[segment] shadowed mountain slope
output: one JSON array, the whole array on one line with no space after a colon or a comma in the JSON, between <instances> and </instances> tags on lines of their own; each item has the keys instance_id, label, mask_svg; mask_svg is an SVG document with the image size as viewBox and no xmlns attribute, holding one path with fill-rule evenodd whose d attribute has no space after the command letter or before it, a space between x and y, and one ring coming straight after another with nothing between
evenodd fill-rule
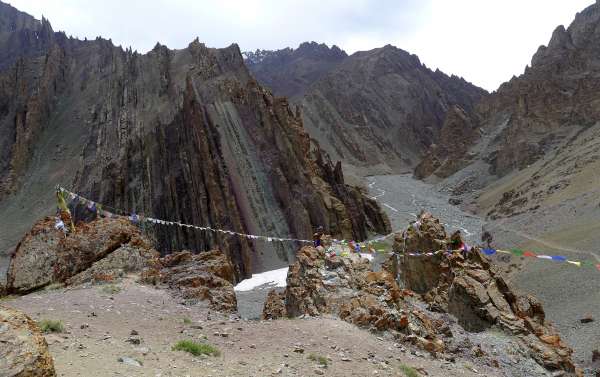
<instances>
[{"instance_id":1,"label":"shadowed mountain slope","mask_svg":"<svg viewBox=\"0 0 600 377\"><path fill-rule=\"evenodd\" d=\"M276 82L281 72L286 72L286 80L307 85L304 89L295 91L293 101L301 106L305 127L314 138L318 139L323 147L331 156L357 168L364 174L374 174L378 172L408 172L417 164L428 147L437 140L446 113L451 106L457 105L468 111L485 95L485 91L455 76L448 76L438 70L432 71L420 62L418 57L395 47L388 45L381 48L357 53L342 59L334 46L327 56L335 55L340 62L336 64L322 63L312 76L313 80L299 80L298 77L306 77L305 72L316 66L312 55L309 64L298 56L292 62L285 60L256 59L248 65L255 76L278 95L290 95L289 91L283 90ZM301 45L293 54L298 55L304 50ZM325 51L326 47L319 44L321 51ZM284 54L271 51L271 55ZM302 98L295 93L304 93Z\"/></svg>"}]
</instances>

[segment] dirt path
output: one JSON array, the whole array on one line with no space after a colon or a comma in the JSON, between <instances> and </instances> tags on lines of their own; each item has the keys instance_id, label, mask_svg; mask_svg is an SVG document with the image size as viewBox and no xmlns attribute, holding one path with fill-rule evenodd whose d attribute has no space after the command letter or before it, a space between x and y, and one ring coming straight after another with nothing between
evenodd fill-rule
<instances>
[{"instance_id":1,"label":"dirt path","mask_svg":"<svg viewBox=\"0 0 600 377\"><path fill-rule=\"evenodd\" d=\"M104 293L101 287L94 287L40 292L2 302L7 305L23 310L36 320L46 319L61 320L65 326L65 333L46 335L59 376L267 376L271 375L294 376L403 376L402 366L421 368L431 376L476 376L469 365L434 360L420 352L407 350L390 340L385 340L342 321L327 318L268 321L243 321L213 313L201 305L184 306L164 291L140 285L129 279L120 284L121 292L113 294ZM208 343L219 348L222 354L218 357L195 357L184 352L172 351L172 345L184 338ZM310 354L327 358L327 368L309 359ZM137 360L142 365L136 366L128 363ZM140 334L132 336L132 330Z\"/></svg>"}]
</instances>

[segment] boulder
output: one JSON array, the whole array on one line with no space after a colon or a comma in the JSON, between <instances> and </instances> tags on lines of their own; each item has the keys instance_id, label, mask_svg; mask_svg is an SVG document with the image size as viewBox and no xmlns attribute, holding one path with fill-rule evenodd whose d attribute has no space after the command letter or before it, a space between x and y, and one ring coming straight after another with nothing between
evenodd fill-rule
<instances>
[{"instance_id":1,"label":"boulder","mask_svg":"<svg viewBox=\"0 0 600 377\"><path fill-rule=\"evenodd\" d=\"M356 254L351 254L347 257L327 256L322 248L307 246L297 252L296 262L289 268L285 292L279 294L274 291L270 292L263 311L263 318L297 317L304 315L315 316L332 315L363 328L378 332L387 331L431 352L439 352L444 349L444 342L439 338L434 321L405 298L405 292L399 288L392 274L384 270L373 272L369 261Z\"/></svg>"},{"instance_id":2,"label":"boulder","mask_svg":"<svg viewBox=\"0 0 600 377\"><path fill-rule=\"evenodd\" d=\"M531 295L521 295L508 283L503 275L475 248L465 255L458 252L448 253L440 253L427 257L406 255L405 251L416 250L425 253L445 250L450 241L441 224L428 213L423 213L419 218L416 226L412 226L401 235L396 236L395 250L405 255L399 257L397 270L407 288L422 294L430 309L449 313L455 316L462 327L468 331L477 332L496 326L511 335L516 335L530 351L532 358L549 370L561 370L571 373L576 373L572 358L572 350L564 344L556 330L545 319L545 314L541 302Z\"/></svg>"},{"instance_id":3,"label":"boulder","mask_svg":"<svg viewBox=\"0 0 600 377\"><path fill-rule=\"evenodd\" d=\"M23 313L17 310L0 305L0 375L10 377L52 377L56 376L53 360L48 351L48 347L45 339L36 323Z\"/></svg>"},{"instance_id":4,"label":"boulder","mask_svg":"<svg viewBox=\"0 0 600 377\"><path fill-rule=\"evenodd\" d=\"M156 255L149 242L141 234L138 228L124 218L99 218L88 223L79 223L75 231L67 234L54 228L54 218L48 217L37 222L18 244L10 261L7 277L7 293L23 294L43 287L52 283L69 283L70 279L94 266L91 272L77 276L72 282L79 282L93 279L95 273L113 275L115 271L139 268L143 259L148 259ZM119 250L116 256L110 255ZM96 263L104 259L101 264Z\"/></svg>"},{"instance_id":5,"label":"boulder","mask_svg":"<svg viewBox=\"0 0 600 377\"><path fill-rule=\"evenodd\" d=\"M218 250L198 254L194 254L189 251L184 251L171 254L161 258L155 258L149 262L149 267L142 271L141 281L148 284L165 285L179 294L182 298L192 300L208 301L211 308L220 312L232 313L237 311L237 303L234 290L235 276L234 267L229 258Z\"/></svg>"}]
</instances>

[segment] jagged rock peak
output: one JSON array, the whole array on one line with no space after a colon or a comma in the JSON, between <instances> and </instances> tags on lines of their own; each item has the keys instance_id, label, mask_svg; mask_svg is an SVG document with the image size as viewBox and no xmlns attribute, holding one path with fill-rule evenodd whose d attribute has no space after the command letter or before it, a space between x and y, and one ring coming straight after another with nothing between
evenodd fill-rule
<instances>
[{"instance_id":1,"label":"jagged rock peak","mask_svg":"<svg viewBox=\"0 0 600 377\"><path fill-rule=\"evenodd\" d=\"M300 57L308 57L341 60L348 56L346 52L335 45L329 46L324 43L319 43L312 41L310 42L303 42L296 49L288 47L277 50L264 50L258 49L254 52L250 51L244 51L243 54L245 60L248 65L260 64L266 60L293 59Z\"/></svg>"}]
</instances>

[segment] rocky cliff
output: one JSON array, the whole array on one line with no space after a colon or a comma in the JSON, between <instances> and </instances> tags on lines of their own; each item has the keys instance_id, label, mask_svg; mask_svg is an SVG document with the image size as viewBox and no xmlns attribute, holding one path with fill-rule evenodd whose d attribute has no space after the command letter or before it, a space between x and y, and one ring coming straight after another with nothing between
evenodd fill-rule
<instances>
[{"instance_id":1,"label":"rocky cliff","mask_svg":"<svg viewBox=\"0 0 600 377\"><path fill-rule=\"evenodd\" d=\"M457 195L473 194L465 199L472 201L482 213L493 219L522 216L533 234L548 230L541 218L550 218L555 232L559 227L565 240L573 229L591 221L598 214L588 203L598 202L596 172L600 164L600 146L597 139L600 134L600 97L596 89L600 83L600 61L598 53L600 18L600 3L595 3L578 14L568 28L559 25L553 33L548 46L540 46L523 74L502 85L498 91L483 99L470 114L458 118L456 112L449 112L441 134L451 137L442 137L429 150L416 172L417 177L438 181L442 178L450 178L446 183ZM578 233L577 240L583 240L587 247L594 244L596 230L585 234ZM539 229L531 229L532 224L540 224ZM558 212L562 215L560 219L554 218Z\"/></svg>"},{"instance_id":2,"label":"rocky cliff","mask_svg":"<svg viewBox=\"0 0 600 377\"><path fill-rule=\"evenodd\" d=\"M305 126L310 134L319 141L332 157L359 168L365 173L410 171L417 164L428 147L437 140L446 112L455 104L469 112L487 92L455 76L449 76L438 70L432 71L419 61L418 57L395 47L387 46L369 51L358 52L345 58L331 48L327 58L320 56L316 65L314 54L305 53L303 58L271 60L265 59L248 65L255 76L278 95L289 95L289 92L272 83L285 71L287 80L308 87L294 92L294 101L301 106ZM307 71L312 73L312 80L302 79ZM299 48L293 52L299 56L304 49ZM299 91L304 93L303 97L298 96Z\"/></svg>"},{"instance_id":3,"label":"rocky cliff","mask_svg":"<svg viewBox=\"0 0 600 377\"><path fill-rule=\"evenodd\" d=\"M175 221L254 234L309 238L315 226L321 225L340 237L363 238L370 231L387 232L382 213L358 190L341 183L332 186L331 177L322 176L323 170L316 161L321 152L311 141L298 114L291 111L285 99L275 98L260 86L249 73L237 45L221 49L208 48L197 40L181 51L158 45L145 55L114 46L110 40L79 41L51 31L49 23L35 21L5 5L1 16L19 25L15 33L34 33L36 46L31 46L28 38L17 38L22 45L14 55L15 63L0 71L0 205L2 252L8 251L37 218L54 208L53 185L60 183L93 200L129 211ZM252 269L282 265L291 255L295 245L259 244L235 237L225 237L179 228L157 227L148 229L162 251L187 248L200 251L218 247L230 256L241 276L247 276Z\"/></svg>"}]
</instances>

